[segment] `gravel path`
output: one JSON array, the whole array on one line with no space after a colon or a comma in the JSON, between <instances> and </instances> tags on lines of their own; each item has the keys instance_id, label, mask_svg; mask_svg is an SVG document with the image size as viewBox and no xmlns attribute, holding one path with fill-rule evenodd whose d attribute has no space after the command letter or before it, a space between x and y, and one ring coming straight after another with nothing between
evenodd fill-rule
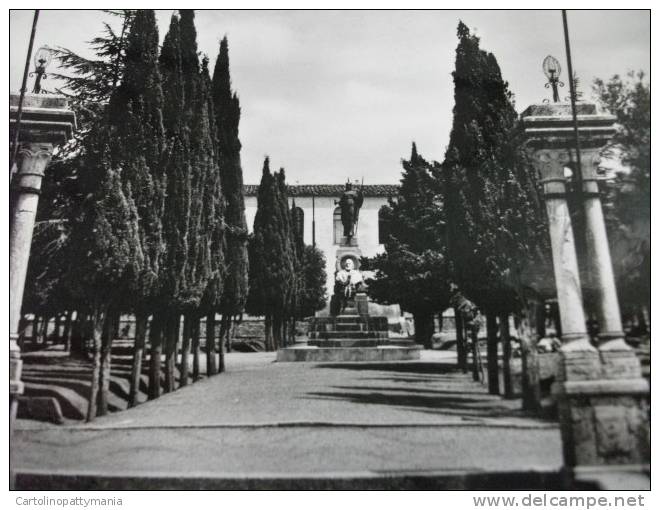
<instances>
[{"instance_id":1,"label":"gravel path","mask_svg":"<svg viewBox=\"0 0 660 510\"><path fill-rule=\"evenodd\" d=\"M557 470L561 465L561 442L557 424L529 417L520 411L520 400L507 401L487 394L486 388L455 369L454 353L425 351L421 361L382 363L275 363L273 353L227 354L228 371L129 410L97 419L94 423L59 426L19 419L13 442L15 467L18 472L58 473L153 474L224 476L294 476L330 473L354 474L403 472Z\"/></svg>"}]
</instances>

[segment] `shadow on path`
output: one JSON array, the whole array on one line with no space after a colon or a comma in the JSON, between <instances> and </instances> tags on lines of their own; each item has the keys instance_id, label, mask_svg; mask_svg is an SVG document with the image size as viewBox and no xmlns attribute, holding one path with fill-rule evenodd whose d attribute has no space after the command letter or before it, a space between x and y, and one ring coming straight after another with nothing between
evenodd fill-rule
<instances>
[{"instance_id":1,"label":"shadow on path","mask_svg":"<svg viewBox=\"0 0 660 510\"><path fill-rule=\"evenodd\" d=\"M473 382L470 375L462 372L455 363L423 361L417 362L362 363L328 363L316 365L314 369L359 371L376 376L360 378L358 384L333 386L326 391L308 392L305 398L327 400L344 401L354 404L365 404L397 407L403 409L469 419L490 418L521 418L533 416L521 410L520 400L505 400L499 396L488 394L486 386Z\"/></svg>"}]
</instances>

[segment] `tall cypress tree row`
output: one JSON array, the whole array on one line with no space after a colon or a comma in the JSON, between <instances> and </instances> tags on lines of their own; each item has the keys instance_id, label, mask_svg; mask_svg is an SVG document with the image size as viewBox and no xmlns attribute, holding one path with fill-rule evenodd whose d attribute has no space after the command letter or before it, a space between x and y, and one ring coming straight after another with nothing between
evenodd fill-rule
<instances>
[{"instance_id":1,"label":"tall cypress tree row","mask_svg":"<svg viewBox=\"0 0 660 510\"><path fill-rule=\"evenodd\" d=\"M243 313L248 293L248 253L247 246L248 234L243 193L243 177L240 154L241 146L239 138L240 104L236 93L232 91L229 64L228 42L225 36L221 42L218 56L215 65L212 82L212 93L218 139L218 152L223 194L226 203L225 216L226 229L225 236L225 262L227 270L222 297L219 310L222 314L221 341L227 335L227 346L230 346L230 336L232 318ZM207 319L207 326L213 323L214 318L209 315Z\"/></svg>"},{"instance_id":2,"label":"tall cypress tree row","mask_svg":"<svg viewBox=\"0 0 660 510\"><path fill-rule=\"evenodd\" d=\"M543 217L535 197L532 167L528 165L521 150L516 114L507 83L503 81L497 61L493 55L479 48L479 39L461 22L458 26L459 43L456 52L454 121L443 166L448 234L448 249L453 265L455 278L465 293L477 302L487 313L489 345L489 391L498 393L497 370L497 337L496 316L520 309L523 284L521 275L536 263L533 250L546 243L542 226Z\"/></svg>"}]
</instances>

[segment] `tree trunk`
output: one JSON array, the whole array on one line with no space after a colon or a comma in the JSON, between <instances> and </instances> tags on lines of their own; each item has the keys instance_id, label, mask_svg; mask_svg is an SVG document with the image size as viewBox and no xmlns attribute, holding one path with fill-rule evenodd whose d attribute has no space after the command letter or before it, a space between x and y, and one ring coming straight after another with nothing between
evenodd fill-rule
<instances>
[{"instance_id":1,"label":"tree trunk","mask_svg":"<svg viewBox=\"0 0 660 510\"><path fill-rule=\"evenodd\" d=\"M40 317L39 315L35 313L34 316L32 326L31 338L32 342L36 344L38 340L40 321Z\"/></svg>"},{"instance_id":2,"label":"tree trunk","mask_svg":"<svg viewBox=\"0 0 660 510\"><path fill-rule=\"evenodd\" d=\"M224 337L224 328L226 328L225 315L224 313L221 318L221 325L220 334L218 338L218 373L225 373L225 351L226 347Z\"/></svg>"},{"instance_id":3,"label":"tree trunk","mask_svg":"<svg viewBox=\"0 0 660 510\"><path fill-rule=\"evenodd\" d=\"M113 320L111 333L112 331L112 338L115 339L120 337L120 330L121 314L117 313Z\"/></svg>"},{"instance_id":4,"label":"tree trunk","mask_svg":"<svg viewBox=\"0 0 660 510\"><path fill-rule=\"evenodd\" d=\"M101 357L100 384L100 390L98 394L98 415L103 416L108 413L108 409L110 392L111 370L111 351L113 339L114 325L116 321L116 317L115 313L107 314L103 330Z\"/></svg>"},{"instance_id":5,"label":"tree trunk","mask_svg":"<svg viewBox=\"0 0 660 510\"><path fill-rule=\"evenodd\" d=\"M71 349L72 327L73 316L73 312L74 311L70 310L66 312L66 316L63 334L65 352L70 353Z\"/></svg>"},{"instance_id":6,"label":"tree trunk","mask_svg":"<svg viewBox=\"0 0 660 510\"><path fill-rule=\"evenodd\" d=\"M189 366L188 368L190 346L193 326L192 321L192 317L188 312L184 317L183 335L181 351L180 376L180 387L187 386L188 382Z\"/></svg>"},{"instance_id":7,"label":"tree trunk","mask_svg":"<svg viewBox=\"0 0 660 510\"><path fill-rule=\"evenodd\" d=\"M273 335L272 333L273 345L273 350L278 350L281 345L281 341L282 319L278 312L273 315L272 323L272 327Z\"/></svg>"},{"instance_id":8,"label":"tree trunk","mask_svg":"<svg viewBox=\"0 0 660 510\"><path fill-rule=\"evenodd\" d=\"M176 378L175 374L178 351L178 342L180 318L179 314L174 314L174 316L169 318L166 323L165 343L166 349L165 382L165 392L169 393L176 389Z\"/></svg>"},{"instance_id":9,"label":"tree trunk","mask_svg":"<svg viewBox=\"0 0 660 510\"><path fill-rule=\"evenodd\" d=\"M135 318L135 334L133 355L130 380L129 399L128 404L130 408L139 404L139 392L142 369L142 362L145 343L147 324L148 319L146 313L138 313Z\"/></svg>"},{"instance_id":10,"label":"tree trunk","mask_svg":"<svg viewBox=\"0 0 660 510\"><path fill-rule=\"evenodd\" d=\"M86 328L87 320L86 315L76 311L76 318L72 325L70 348L70 354L82 357L84 354L84 348Z\"/></svg>"},{"instance_id":11,"label":"tree trunk","mask_svg":"<svg viewBox=\"0 0 660 510\"><path fill-rule=\"evenodd\" d=\"M104 310L99 306L97 306L92 316L93 363L90 385L90 391L88 401L88 405L86 421L89 422L93 421L97 414L97 401L99 392L101 365L101 355L103 330L105 315Z\"/></svg>"},{"instance_id":12,"label":"tree trunk","mask_svg":"<svg viewBox=\"0 0 660 510\"><path fill-rule=\"evenodd\" d=\"M18 331L19 334L18 343L19 346L22 350L26 336L26 332L28 324L28 321L25 315L22 314L19 320L19 324Z\"/></svg>"},{"instance_id":13,"label":"tree trunk","mask_svg":"<svg viewBox=\"0 0 660 510\"><path fill-rule=\"evenodd\" d=\"M50 316L44 315L42 318L40 325L37 342L42 345L46 345L47 341L47 337L48 327L50 320Z\"/></svg>"},{"instance_id":14,"label":"tree trunk","mask_svg":"<svg viewBox=\"0 0 660 510\"><path fill-rule=\"evenodd\" d=\"M457 308L454 308L456 339L457 362L458 366L464 373L468 373L468 366L467 359L468 355L467 342L464 329L463 318Z\"/></svg>"},{"instance_id":15,"label":"tree trunk","mask_svg":"<svg viewBox=\"0 0 660 510\"><path fill-rule=\"evenodd\" d=\"M296 342L296 326L297 322L295 317L291 319L291 325L289 335L290 341L290 345L294 345Z\"/></svg>"},{"instance_id":16,"label":"tree trunk","mask_svg":"<svg viewBox=\"0 0 660 510\"><path fill-rule=\"evenodd\" d=\"M413 317L415 332L415 339L416 343L422 345L426 349L432 349L432 339L434 324L433 314L420 312L413 313Z\"/></svg>"},{"instance_id":17,"label":"tree trunk","mask_svg":"<svg viewBox=\"0 0 660 510\"><path fill-rule=\"evenodd\" d=\"M206 343L205 347L206 355L206 367L207 377L218 374L216 358L215 337L216 322L215 317L215 312L210 312L206 318ZM220 346L221 350L222 346Z\"/></svg>"},{"instance_id":18,"label":"tree trunk","mask_svg":"<svg viewBox=\"0 0 660 510\"><path fill-rule=\"evenodd\" d=\"M149 383L149 399L155 399L159 397L161 393L161 386L160 382L161 376L161 361L163 337L163 319L161 315L153 315L149 334L150 352Z\"/></svg>"},{"instance_id":19,"label":"tree trunk","mask_svg":"<svg viewBox=\"0 0 660 510\"><path fill-rule=\"evenodd\" d=\"M54 344L58 344L60 341L61 337L60 333L61 325L61 321L62 317L61 313L57 313L55 314L54 323L54 328L52 336Z\"/></svg>"},{"instance_id":20,"label":"tree trunk","mask_svg":"<svg viewBox=\"0 0 660 510\"><path fill-rule=\"evenodd\" d=\"M551 314L553 323L554 323L556 335L558 338L562 338L562 331L558 303L554 301L551 305Z\"/></svg>"},{"instance_id":21,"label":"tree trunk","mask_svg":"<svg viewBox=\"0 0 660 510\"><path fill-rule=\"evenodd\" d=\"M513 398L514 396L510 361L512 352L511 347L511 342L509 328L509 318L508 314L504 313L500 315L500 337L502 342L503 354L503 375L504 397L507 398Z\"/></svg>"},{"instance_id":22,"label":"tree trunk","mask_svg":"<svg viewBox=\"0 0 660 510\"><path fill-rule=\"evenodd\" d=\"M197 315L195 315L192 324L192 347L193 363L192 378L193 382L199 381L200 376L200 349L199 345L200 341L200 317Z\"/></svg>"},{"instance_id":23,"label":"tree trunk","mask_svg":"<svg viewBox=\"0 0 660 510\"><path fill-rule=\"evenodd\" d=\"M541 400L538 361L536 326L536 316L537 306L533 303L526 303L526 307L522 311L522 315L519 322L519 330L518 335L521 343L522 357L522 393L523 409L538 413L541 409Z\"/></svg>"},{"instance_id":24,"label":"tree trunk","mask_svg":"<svg viewBox=\"0 0 660 510\"><path fill-rule=\"evenodd\" d=\"M471 339L472 355L472 370L473 380L477 382L481 380L482 373L481 372L482 368L479 345L478 336L478 329L475 327L467 330L466 338L468 333Z\"/></svg>"},{"instance_id":25,"label":"tree trunk","mask_svg":"<svg viewBox=\"0 0 660 510\"><path fill-rule=\"evenodd\" d=\"M543 301L538 303L537 308L536 326L537 334L537 338L541 339L547 337L546 326L546 320L545 305Z\"/></svg>"},{"instance_id":26,"label":"tree trunk","mask_svg":"<svg viewBox=\"0 0 660 510\"><path fill-rule=\"evenodd\" d=\"M223 321L226 320L221 335L221 341L225 346L225 352L232 352L232 342L233 338L232 333L232 314L227 314L223 316Z\"/></svg>"},{"instance_id":27,"label":"tree trunk","mask_svg":"<svg viewBox=\"0 0 660 510\"><path fill-rule=\"evenodd\" d=\"M493 313L487 313L486 317L487 325L487 363L488 389L489 393L495 395L499 395L499 378L498 355L498 328L496 315Z\"/></svg>"},{"instance_id":28,"label":"tree trunk","mask_svg":"<svg viewBox=\"0 0 660 510\"><path fill-rule=\"evenodd\" d=\"M264 332L265 338L264 343L265 341L265 350L271 352L269 351L273 351L273 344L272 346L273 341L272 336L272 318L268 313L265 317L264 324L265 331Z\"/></svg>"}]
</instances>

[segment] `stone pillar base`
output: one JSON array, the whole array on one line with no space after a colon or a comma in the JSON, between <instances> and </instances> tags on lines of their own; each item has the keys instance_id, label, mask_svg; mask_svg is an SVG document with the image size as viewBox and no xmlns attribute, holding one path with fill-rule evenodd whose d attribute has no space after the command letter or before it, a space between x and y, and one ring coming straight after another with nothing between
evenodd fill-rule
<instances>
[{"instance_id":1,"label":"stone pillar base","mask_svg":"<svg viewBox=\"0 0 660 510\"><path fill-rule=\"evenodd\" d=\"M633 351L611 351L606 354L595 350L591 351L560 352L560 379L555 385L552 392L557 396L565 462L568 468L582 468L612 465L647 465L650 461L650 434L647 404L648 382L640 376L639 363ZM612 373L617 373L621 377L611 378Z\"/></svg>"},{"instance_id":2,"label":"stone pillar base","mask_svg":"<svg viewBox=\"0 0 660 510\"><path fill-rule=\"evenodd\" d=\"M566 468L564 470L567 480L567 489L598 490L650 490L651 486L650 481L650 465L628 465L622 466L608 465L606 466L597 466Z\"/></svg>"}]
</instances>

